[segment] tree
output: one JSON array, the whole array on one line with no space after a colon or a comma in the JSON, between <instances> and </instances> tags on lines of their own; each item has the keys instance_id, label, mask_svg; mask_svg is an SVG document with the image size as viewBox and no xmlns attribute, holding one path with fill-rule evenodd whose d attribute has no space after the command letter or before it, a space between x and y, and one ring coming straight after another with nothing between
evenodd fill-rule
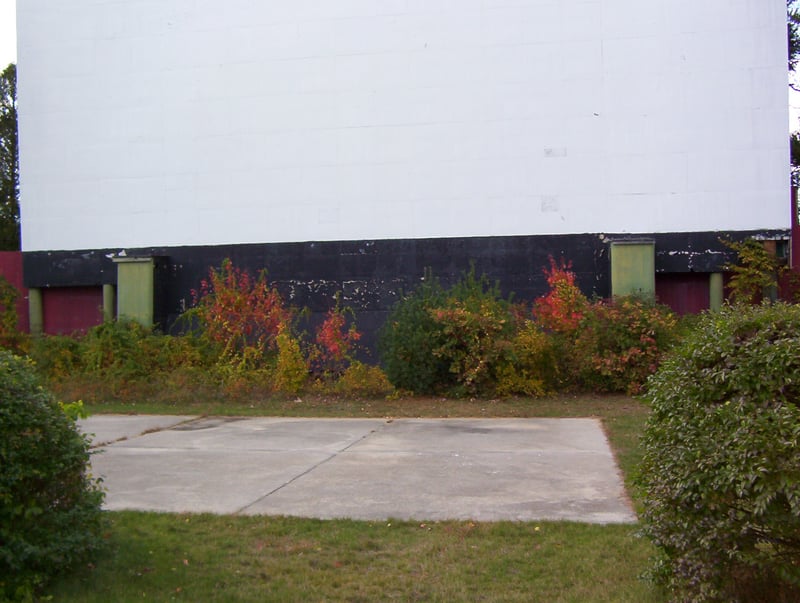
<instances>
[{"instance_id":1,"label":"tree","mask_svg":"<svg viewBox=\"0 0 800 603\"><path fill-rule=\"evenodd\" d=\"M793 73L800 58L800 9L797 5L797 0L787 0L787 24L788 46L788 70Z\"/></svg>"},{"instance_id":2,"label":"tree","mask_svg":"<svg viewBox=\"0 0 800 603\"><path fill-rule=\"evenodd\" d=\"M16 65L11 63L0 74L0 250L18 250L20 246L19 194L19 172L17 116L16 79Z\"/></svg>"},{"instance_id":3,"label":"tree","mask_svg":"<svg viewBox=\"0 0 800 603\"><path fill-rule=\"evenodd\" d=\"M756 304L770 298L771 293L777 293L780 277L785 268L777 257L766 249L763 243L754 239L749 238L739 242L722 239L723 244L737 253L737 264L726 264L723 269L732 275L729 283L731 299L735 302L742 302Z\"/></svg>"},{"instance_id":4,"label":"tree","mask_svg":"<svg viewBox=\"0 0 800 603\"><path fill-rule=\"evenodd\" d=\"M787 26L788 48L788 62L790 89L800 92L798 85L795 81L795 70L800 60L800 10L798 0L787 0ZM800 130L790 133L790 155L792 184L796 186L800 185Z\"/></svg>"}]
</instances>

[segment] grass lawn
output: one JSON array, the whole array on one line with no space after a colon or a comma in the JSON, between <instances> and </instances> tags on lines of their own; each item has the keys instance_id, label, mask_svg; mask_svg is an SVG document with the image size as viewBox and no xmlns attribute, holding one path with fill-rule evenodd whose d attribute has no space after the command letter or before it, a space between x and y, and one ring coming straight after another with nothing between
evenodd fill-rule
<instances>
[{"instance_id":1,"label":"grass lawn","mask_svg":"<svg viewBox=\"0 0 800 603\"><path fill-rule=\"evenodd\" d=\"M600 526L566 522L492 523L454 522L384 522L328 521L275 517L246 517L126 513L108 513L109 525L106 550L95 566L85 568L54 583L47 593L56 601L414 601L610 601L663 602L667 597L640 576L647 568L652 546L636 536L636 526ZM226 405L208 398L178 404L170 401L89 404L91 412L361 417L601 417L628 483L639 457L638 439L648 412L644 405L626 396L581 396L509 401L418 399L356 401L318 397L300 400L258 399Z\"/></svg>"}]
</instances>

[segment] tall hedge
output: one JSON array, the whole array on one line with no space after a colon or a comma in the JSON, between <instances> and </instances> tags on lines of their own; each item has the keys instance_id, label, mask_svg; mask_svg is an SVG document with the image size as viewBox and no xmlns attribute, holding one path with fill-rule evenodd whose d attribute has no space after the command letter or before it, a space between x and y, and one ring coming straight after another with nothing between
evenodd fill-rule
<instances>
[{"instance_id":1,"label":"tall hedge","mask_svg":"<svg viewBox=\"0 0 800 603\"><path fill-rule=\"evenodd\" d=\"M0 351L0 600L28 598L52 576L87 558L97 547L101 539L102 516L100 508L103 496L98 484L86 471L89 458L88 441L78 431L74 421L67 417L51 394L40 385L30 362L14 356L6 351Z\"/></svg>"},{"instance_id":2,"label":"tall hedge","mask_svg":"<svg viewBox=\"0 0 800 603\"><path fill-rule=\"evenodd\" d=\"M645 530L660 551L659 574L671 589L676 600L707 601L800 601L800 350L800 307L784 304L754 306L740 305L705 315L694 330L651 379L646 397L654 408L643 438L644 456L639 479L643 497Z\"/></svg>"}]
</instances>

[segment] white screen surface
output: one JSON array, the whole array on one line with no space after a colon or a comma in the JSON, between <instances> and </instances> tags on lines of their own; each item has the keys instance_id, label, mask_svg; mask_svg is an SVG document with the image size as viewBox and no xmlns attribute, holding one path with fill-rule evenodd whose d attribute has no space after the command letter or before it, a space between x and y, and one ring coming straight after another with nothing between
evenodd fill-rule
<instances>
[{"instance_id":1,"label":"white screen surface","mask_svg":"<svg viewBox=\"0 0 800 603\"><path fill-rule=\"evenodd\" d=\"M779 0L584 0L373 0L262 2L251 0L28 0L18 6L21 197L24 251L293 241L619 232L669 232L789 227L785 4Z\"/></svg>"}]
</instances>

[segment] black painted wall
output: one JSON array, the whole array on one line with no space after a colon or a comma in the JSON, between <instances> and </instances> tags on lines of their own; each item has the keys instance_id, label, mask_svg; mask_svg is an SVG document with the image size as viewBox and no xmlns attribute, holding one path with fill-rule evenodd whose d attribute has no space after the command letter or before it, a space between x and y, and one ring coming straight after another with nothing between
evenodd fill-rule
<instances>
[{"instance_id":1,"label":"black painted wall","mask_svg":"<svg viewBox=\"0 0 800 603\"><path fill-rule=\"evenodd\" d=\"M236 266L255 273L266 268L269 278L295 306L310 308L312 315L324 312L332 305L335 292L341 291L344 304L356 311L365 346L372 349L376 333L403 292L413 291L427 267L446 285L454 281L473 264L477 273L498 281L505 296L513 292L515 300L532 300L547 291L543 270L550 256L570 260L581 288L587 295L608 296L610 286L609 243L616 240L651 238L656 242L656 272L718 272L725 263L733 259L732 253L719 241L723 236L736 240L755 235L767 238L788 238L788 231L752 231L731 233L713 232L624 235L620 234L541 235L531 236L288 243L68 251L29 252L23 254L25 286L30 287L96 286L116 283L116 268L111 259L123 254L130 256L160 256L164 261L159 278L157 306L165 328L170 329L181 312L192 304L191 289L197 289L211 266L218 267L224 258L230 258Z\"/></svg>"}]
</instances>

